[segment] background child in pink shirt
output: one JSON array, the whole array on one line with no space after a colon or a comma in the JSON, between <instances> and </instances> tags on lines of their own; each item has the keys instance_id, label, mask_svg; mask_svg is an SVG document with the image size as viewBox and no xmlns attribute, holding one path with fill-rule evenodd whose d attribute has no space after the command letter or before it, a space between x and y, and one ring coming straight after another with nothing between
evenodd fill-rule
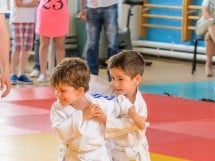
<instances>
[{"instance_id":1,"label":"background child in pink shirt","mask_svg":"<svg viewBox=\"0 0 215 161\"><path fill-rule=\"evenodd\" d=\"M36 32L36 33L40 35L40 43L39 56L41 71L41 73L37 81L41 83L44 82L48 81L47 78L47 64L48 50L50 42L50 38L54 38L55 45L56 49L56 60L58 64L65 56L65 51L64 44L65 36L67 35L69 26L69 16L68 5L67 0L57 0L59 1L51 0L41 0L37 10Z\"/></svg>"}]
</instances>

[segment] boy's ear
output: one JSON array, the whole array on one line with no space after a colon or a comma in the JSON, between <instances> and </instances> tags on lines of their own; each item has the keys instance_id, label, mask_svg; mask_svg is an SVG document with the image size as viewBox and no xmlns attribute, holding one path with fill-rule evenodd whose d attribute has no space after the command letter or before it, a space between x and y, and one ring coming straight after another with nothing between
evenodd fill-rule
<instances>
[{"instance_id":1,"label":"boy's ear","mask_svg":"<svg viewBox=\"0 0 215 161\"><path fill-rule=\"evenodd\" d=\"M136 81L139 83L142 81L142 76L138 74L138 75L135 76Z\"/></svg>"},{"instance_id":2,"label":"boy's ear","mask_svg":"<svg viewBox=\"0 0 215 161\"><path fill-rule=\"evenodd\" d=\"M84 87L79 87L77 90L79 94L81 94L85 93L85 91Z\"/></svg>"}]
</instances>

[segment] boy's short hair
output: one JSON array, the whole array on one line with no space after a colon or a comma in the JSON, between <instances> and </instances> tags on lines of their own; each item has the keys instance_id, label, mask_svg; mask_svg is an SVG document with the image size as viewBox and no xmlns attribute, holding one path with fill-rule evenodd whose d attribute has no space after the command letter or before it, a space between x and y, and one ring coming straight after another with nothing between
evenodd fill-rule
<instances>
[{"instance_id":1,"label":"boy's short hair","mask_svg":"<svg viewBox=\"0 0 215 161\"><path fill-rule=\"evenodd\" d=\"M89 88L90 72L88 66L85 61L77 57L71 57L69 58L64 58L53 70L51 74L50 81L52 86L55 87L59 85L60 83L64 83L77 89L83 86L86 92Z\"/></svg>"},{"instance_id":2,"label":"boy's short hair","mask_svg":"<svg viewBox=\"0 0 215 161\"><path fill-rule=\"evenodd\" d=\"M108 69L115 68L119 68L123 70L126 74L132 78L139 74L139 75L143 76L144 70L144 65L145 65L143 56L138 52L137 51L129 50L124 50L119 53L110 57L107 62L108 66Z\"/></svg>"}]
</instances>

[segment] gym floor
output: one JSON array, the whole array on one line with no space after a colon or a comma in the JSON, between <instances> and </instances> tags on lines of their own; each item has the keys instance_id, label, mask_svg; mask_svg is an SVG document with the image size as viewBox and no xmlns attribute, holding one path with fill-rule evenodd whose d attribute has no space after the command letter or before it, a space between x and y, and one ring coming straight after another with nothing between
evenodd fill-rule
<instances>
[{"instance_id":1,"label":"gym floor","mask_svg":"<svg viewBox=\"0 0 215 161\"><path fill-rule=\"evenodd\" d=\"M197 63L197 71L193 76L191 73L191 62L187 61L176 60L145 56L146 60L152 62L152 66L146 66L144 76L140 88L143 92L143 96L147 103L148 109L150 126L147 131L152 161L186 161L190 160L197 161L206 161L215 159L214 151L215 143L214 131L215 121L215 103L196 100L197 93L201 94L201 98L206 98L210 95L212 100L215 97L213 92L214 86L214 77L207 78L204 73L204 63ZM55 99L53 89L49 88L49 83L37 84L36 82L32 85L19 85L13 86L11 93L5 98L1 100L0 116L1 114L0 123L1 130L0 133L0 160L7 161L50 161L56 160L58 152L59 140L51 129L49 119L50 106ZM106 73L105 69L100 69L100 76L106 79ZM26 70L28 74L33 66L31 60ZM195 90L190 92L189 97L186 94L189 89ZM189 83L192 88L184 88L184 85L189 86ZM167 92L170 96L163 94ZM176 87L181 90L172 90L177 88ZM192 94L196 96L190 97ZM207 93L210 89L210 94ZM209 94L204 96L205 93Z\"/></svg>"}]
</instances>

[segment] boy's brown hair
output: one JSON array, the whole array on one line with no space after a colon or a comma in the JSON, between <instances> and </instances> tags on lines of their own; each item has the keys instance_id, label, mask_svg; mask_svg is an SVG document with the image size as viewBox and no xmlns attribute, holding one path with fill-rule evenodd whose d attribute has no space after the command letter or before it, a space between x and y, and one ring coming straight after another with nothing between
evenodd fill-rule
<instances>
[{"instance_id":1,"label":"boy's brown hair","mask_svg":"<svg viewBox=\"0 0 215 161\"><path fill-rule=\"evenodd\" d=\"M52 86L55 87L59 85L59 83L64 83L77 89L80 87L84 87L85 91L88 91L89 87L90 73L88 66L85 61L77 57L72 57L68 58L64 58L53 70L51 74L50 81Z\"/></svg>"},{"instance_id":2,"label":"boy's brown hair","mask_svg":"<svg viewBox=\"0 0 215 161\"><path fill-rule=\"evenodd\" d=\"M108 66L108 69L115 68L119 68L123 70L126 74L132 78L139 74L139 75L143 76L144 70L144 65L145 65L143 56L138 52L137 51L129 50L124 50L119 53L110 57L107 62Z\"/></svg>"}]
</instances>

